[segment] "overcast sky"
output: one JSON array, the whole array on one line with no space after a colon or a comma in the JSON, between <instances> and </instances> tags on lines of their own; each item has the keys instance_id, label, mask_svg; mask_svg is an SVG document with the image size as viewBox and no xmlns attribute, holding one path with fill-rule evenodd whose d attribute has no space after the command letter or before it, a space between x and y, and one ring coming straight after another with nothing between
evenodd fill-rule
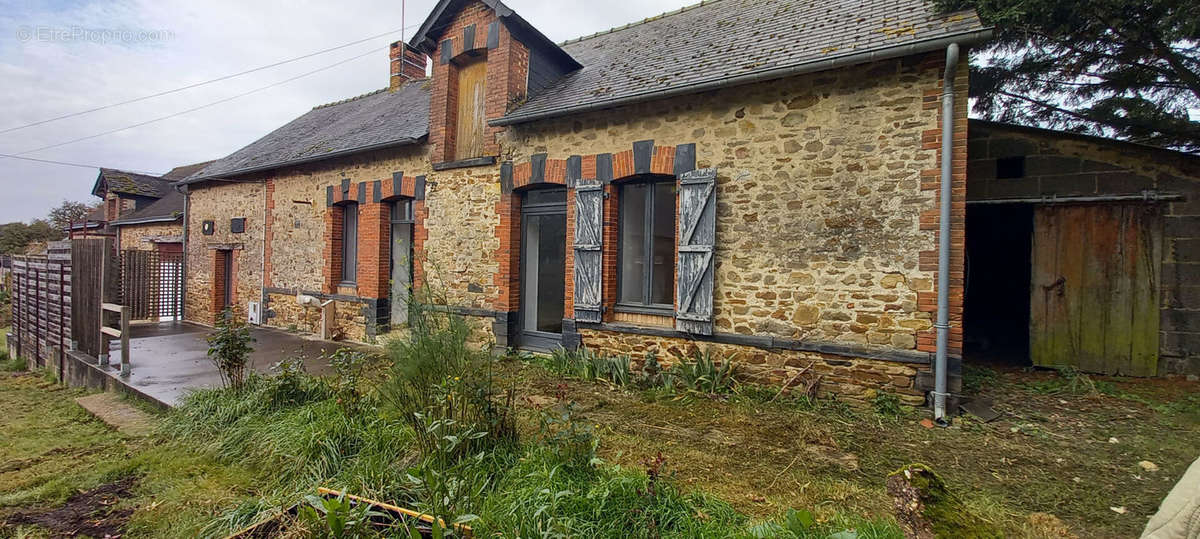
<instances>
[{"instance_id":1,"label":"overcast sky","mask_svg":"<svg viewBox=\"0 0 1200 539\"><path fill-rule=\"evenodd\" d=\"M46 2L0 0L0 130L164 91L329 48L401 28L401 0L342 0L337 2L213 0L202 2L175 0L57 0ZM323 55L179 93L7 133L0 134L0 153L15 154L155 119L255 89L369 52L357 60L254 94L177 117L66 146L24 154L28 157L132 170L162 173L173 167L223 157L320 104L347 98L385 87L388 81L387 44L400 38L398 33ZM90 192L97 169L35 163L0 157L0 223L40 218L63 199L96 202ZM679 8L694 0L506 0L507 4L556 42L589 34ZM404 24L409 38L434 5L435 0L408 0Z\"/></svg>"}]
</instances>

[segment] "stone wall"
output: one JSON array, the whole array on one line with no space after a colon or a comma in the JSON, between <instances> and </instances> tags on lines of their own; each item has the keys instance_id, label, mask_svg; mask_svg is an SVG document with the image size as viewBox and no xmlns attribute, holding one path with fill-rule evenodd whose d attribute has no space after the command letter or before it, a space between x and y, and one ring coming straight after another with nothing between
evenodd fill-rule
<instances>
[{"instance_id":1,"label":"stone wall","mask_svg":"<svg viewBox=\"0 0 1200 539\"><path fill-rule=\"evenodd\" d=\"M659 362L666 366L693 358L706 350L719 361L733 361L736 366L735 375L739 380L768 385L802 386L815 380L817 393L820 397L868 401L880 392L895 394L907 405L921 405L924 401L924 393L914 387L917 370L924 364L882 361L811 352L760 349L730 344L697 342L683 339L587 329L580 329L582 343L590 348L613 354L628 355L639 370L648 352L654 352Z\"/></svg>"},{"instance_id":2,"label":"stone wall","mask_svg":"<svg viewBox=\"0 0 1200 539\"><path fill-rule=\"evenodd\" d=\"M168 223L150 223L121 225L117 227L119 235L119 248L123 250L131 249L140 250L155 250L155 242L164 240L175 242L181 241L183 234L182 220Z\"/></svg>"},{"instance_id":3,"label":"stone wall","mask_svg":"<svg viewBox=\"0 0 1200 539\"><path fill-rule=\"evenodd\" d=\"M1177 152L1093 137L984 122L973 122L969 139L968 200L984 200L1062 196L1109 195L1140 195L1145 189L1183 196L1183 200L1163 204L1163 248L1160 323L1160 373L1200 373L1200 158ZM1023 174L1014 178L997 178L997 161L1008 158L1023 159Z\"/></svg>"},{"instance_id":4,"label":"stone wall","mask_svg":"<svg viewBox=\"0 0 1200 539\"><path fill-rule=\"evenodd\" d=\"M499 224L499 216L496 209L500 194L499 176L495 167L475 167L443 171L431 175L426 197L427 216L424 225L428 236L424 244L424 259L420 261L425 270L426 281L434 293L445 297L446 304L477 309L491 309L498 292L492 282L500 264L494 255L499 244L495 231Z\"/></svg>"},{"instance_id":5,"label":"stone wall","mask_svg":"<svg viewBox=\"0 0 1200 539\"><path fill-rule=\"evenodd\" d=\"M920 58L889 61L636 105L613 110L511 127L504 142L505 157L522 164L534 154L547 153L551 159L600 152L623 152L638 140L653 140L655 147L695 142L697 167L718 167L718 211L715 298L716 331L912 350L932 350L932 321L936 271L936 230L939 115L937 96L943 65L939 54ZM958 327L961 315L962 200L956 200L956 274L953 323ZM965 118L965 74L956 82L960 117ZM956 158L965 160L965 120L960 122ZM961 349L961 327L951 343L955 351ZM955 183L966 183L959 166Z\"/></svg>"},{"instance_id":6,"label":"stone wall","mask_svg":"<svg viewBox=\"0 0 1200 539\"><path fill-rule=\"evenodd\" d=\"M234 254L234 305L239 314L244 315L247 303L261 300L264 227L264 183L251 181L247 182L219 182L190 186L188 196L187 273L185 287L185 319L211 325L215 319L215 305L219 304L213 280L218 250L228 250ZM245 232L236 234L231 231L232 218L246 218ZM206 219L213 221L213 235L203 235L203 223Z\"/></svg>"}]
</instances>

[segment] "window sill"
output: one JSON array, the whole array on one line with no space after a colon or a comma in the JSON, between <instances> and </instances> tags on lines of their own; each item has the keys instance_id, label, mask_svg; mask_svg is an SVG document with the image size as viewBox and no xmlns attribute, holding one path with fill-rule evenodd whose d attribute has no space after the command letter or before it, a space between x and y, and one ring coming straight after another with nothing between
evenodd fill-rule
<instances>
[{"instance_id":1,"label":"window sill","mask_svg":"<svg viewBox=\"0 0 1200 539\"><path fill-rule=\"evenodd\" d=\"M496 164L496 157L492 156L480 157L447 162L435 163L432 166L433 170L438 171L460 168L474 167L479 166L490 166Z\"/></svg>"},{"instance_id":2,"label":"window sill","mask_svg":"<svg viewBox=\"0 0 1200 539\"><path fill-rule=\"evenodd\" d=\"M613 308L614 312L621 313L637 314L668 317L674 317L675 312L673 307L665 306L640 305L622 304L617 304Z\"/></svg>"}]
</instances>

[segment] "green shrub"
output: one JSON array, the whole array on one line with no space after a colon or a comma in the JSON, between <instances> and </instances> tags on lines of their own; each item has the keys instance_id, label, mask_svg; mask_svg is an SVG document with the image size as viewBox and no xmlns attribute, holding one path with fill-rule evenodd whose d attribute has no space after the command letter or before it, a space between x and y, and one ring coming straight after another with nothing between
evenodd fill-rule
<instances>
[{"instance_id":1,"label":"green shrub","mask_svg":"<svg viewBox=\"0 0 1200 539\"><path fill-rule=\"evenodd\" d=\"M362 402L365 396L364 381L364 371L368 364L370 358L366 353L350 348L343 347L337 350L329 356L329 362L335 374L331 384L338 403L342 405L349 414L358 413Z\"/></svg>"},{"instance_id":2,"label":"green shrub","mask_svg":"<svg viewBox=\"0 0 1200 539\"><path fill-rule=\"evenodd\" d=\"M240 389L245 381L248 364L248 358L253 349L250 345L254 340L248 327L238 317L234 316L230 309L226 309L216 321L215 329L206 339L209 345L208 356L218 369L221 375L224 386Z\"/></svg>"},{"instance_id":3,"label":"green shrub","mask_svg":"<svg viewBox=\"0 0 1200 539\"><path fill-rule=\"evenodd\" d=\"M381 512L373 511L370 505L363 503L357 504L346 498L344 489L337 497L326 498L314 495L305 496L306 504L300 507L298 513L299 518L313 538L328 538L332 539L355 538L365 536L371 527L372 518L384 516Z\"/></svg>"},{"instance_id":4,"label":"green shrub","mask_svg":"<svg viewBox=\"0 0 1200 539\"><path fill-rule=\"evenodd\" d=\"M570 401L539 412L539 441L544 445L565 464L573 466L585 466L598 465L600 462L596 455L598 444L592 424L579 420L575 401Z\"/></svg>"},{"instance_id":5,"label":"green shrub","mask_svg":"<svg viewBox=\"0 0 1200 539\"><path fill-rule=\"evenodd\" d=\"M475 350L467 344L471 329L459 315L414 305L410 309L410 338L391 341L386 349L393 364L390 377L379 388L380 397L390 410L411 427L416 437L417 446L424 458L431 458L443 450L440 438L455 430L474 435L484 433L455 448L456 456L471 454L503 444L515 442L517 437L512 410L514 389L498 390L493 373L493 361L485 351Z\"/></svg>"},{"instance_id":6,"label":"green shrub","mask_svg":"<svg viewBox=\"0 0 1200 539\"><path fill-rule=\"evenodd\" d=\"M705 394L722 394L731 392L735 386L735 364L730 360L719 363L715 361L710 350L706 348L702 351L697 353L690 361L683 361L672 366L663 376L663 385L672 390L678 389Z\"/></svg>"},{"instance_id":7,"label":"green shrub","mask_svg":"<svg viewBox=\"0 0 1200 539\"><path fill-rule=\"evenodd\" d=\"M561 347L552 350L549 358L544 360L543 364L551 371L561 375L608 382L621 387L629 385L632 380L632 370L631 359L625 355L607 355L596 352L584 346L572 350L567 350Z\"/></svg>"},{"instance_id":8,"label":"green shrub","mask_svg":"<svg viewBox=\"0 0 1200 539\"><path fill-rule=\"evenodd\" d=\"M901 406L899 397L894 394L882 391L878 391L872 401L873 408L878 415L892 419L900 418L905 413Z\"/></svg>"}]
</instances>

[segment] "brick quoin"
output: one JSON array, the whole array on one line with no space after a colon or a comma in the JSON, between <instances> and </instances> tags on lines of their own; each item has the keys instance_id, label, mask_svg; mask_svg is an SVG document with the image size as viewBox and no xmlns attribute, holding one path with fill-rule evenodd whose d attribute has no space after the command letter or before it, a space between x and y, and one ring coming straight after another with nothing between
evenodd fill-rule
<instances>
[{"instance_id":1,"label":"brick quoin","mask_svg":"<svg viewBox=\"0 0 1200 539\"><path fill-rule=\"evenodd\" d=\"M958 66L954 83L956 120L952 146L951 258L949 308L950 331L948 344L950 355L961 355L963 343L963 320L964 286L967 146L968 131L967 112L967 61L965 55ZM937 110L937 128L922 131L921 150L935 152L938 167L920 171L921 189L932 192L936 203L934 208L920 213L919 224L921 230L932 231L934 240L930 249L919 252L919 271L935 272L934 283L935 290L938 255L937 248L940 212L937 208L940 203L942 133L940 127L942 119L941 106L942 82L923 91L922 108L926 110ZM936 327L917 332L917 350L929 352L936 352ZM935 291L918 292L918 310L930 313L936 320L937 300ZM944 55L931 54L922 59L922 68L937 70L944 66Z\"/></svg>"}]
</instances>

